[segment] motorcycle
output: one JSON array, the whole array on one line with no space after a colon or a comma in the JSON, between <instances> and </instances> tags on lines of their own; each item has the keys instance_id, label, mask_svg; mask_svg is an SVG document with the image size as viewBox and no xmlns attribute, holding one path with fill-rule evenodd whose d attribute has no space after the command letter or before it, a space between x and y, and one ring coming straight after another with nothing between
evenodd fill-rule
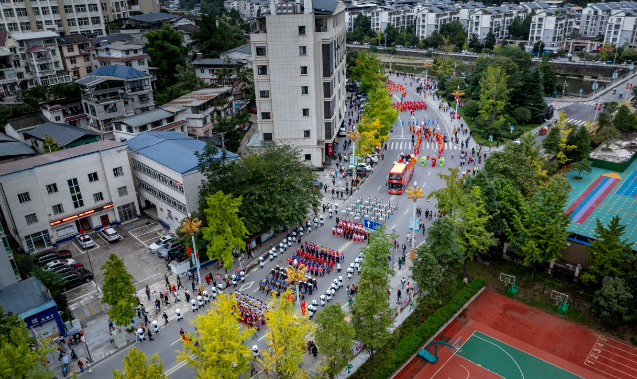
<instances>
[{"instance_id":1,"label":"motorcycle","mask_svg":"<svg viewBox=\"0 0 637 379\"><path fill-rule=\"evenodd\" d=\"M70 361L70 356L68 355L64 355L63 359L62 357L63 371L63 376L66 377L68 373L68 365Z\"/></svg>"}]
</instances>

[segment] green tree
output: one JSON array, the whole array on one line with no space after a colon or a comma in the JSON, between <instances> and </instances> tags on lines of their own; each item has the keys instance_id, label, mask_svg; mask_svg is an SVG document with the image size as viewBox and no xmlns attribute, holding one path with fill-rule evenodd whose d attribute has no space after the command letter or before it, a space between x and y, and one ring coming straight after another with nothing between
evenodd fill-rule
<instances>
[{"instance_id":1,"label":"green tree","mask_svg":"<svg viewBox=\"0 0 637 379\"><path fill-rule=\"evenodd\" d=\"M425 290L428 294L433 296L438 295L439 304L442 304L443 287L448 286L453 286L454 282L455 270L460 267L463 260L463 253L459 241L458 230L453 219L449 217L437 218L429 229L428 234L424 242L418 247L416 257L413 263L412 270L412 277L419 285L421 290Z\"/></svg>"},{"instance_id":2,"label":"green tree","mask_svg":"<svg viewBox=\"0 0 637 379\"><path fill-rule=\"evenodd\" d=\"M623 132L627 137L629 132L637 128L637 120L634 113L631 113L629 108L623 104L618 108L614 118L614 126L619 132Z\"/></svg>"},{"instance_id":3,"label":"green tree","mask_svg":"<svg viewBox=\"0 0 637 379\"><path fill-rule=\"evenodd\" d=\"M605 227L599 219L597 219L594 231L595 238L587 248L590 264L580 278L584 282L592 282L597 283L605 277L624 277L635 261L632 251L631 244L628 239L622 239L625 233L626 225L620 224L621 218L615 214Z\"/></svg>"},{"instance_id":4,"label":"green tree","mask_svg":"<svg viewBox=\"0 0 637 379\"><path fill-rule=\"evenodd\" d=\"M199 29L191 34L192 45L196 47L199 52L203 53L203 58L219 58L220 53L247 43L245 39L244 34L240 29L235 26L231 26L222 20L215 17L209 14L202 14Z\"/></svg>"},{"instance_id":5,"label":"green tree","mask_svg":"<svg viewBox=\"0 0 637 379\"><path fill-rule=\"evenodd\" d=\"M102 298L101 303L110 305L112 307L107 311L110 320L121 326L127 326L135 316L135 307L137 304L137 300L134 296L136 289L132 281L133 276L127 272L124 262L118 258L115 254L110 254L108 260L100 267L104 272L104 282L102 286Z\"/></svg>"},{"instance_id":6,"label":"green tree","mask_svg":"<svg viewBox=\"0 0 637 379\"><path fill-rule=\"evenodd\" d=\"M353 29L360 32L363 35L367 35L370 33L371 29L371 20L365 15L361 13L362 14L358 14L354 21L353 25Z\"/></svg>"},{"instance_id":7,"label":"green tree","mask_svg":"<svg viewBox=\"0 0 637 379\"><path fill-rule=\"evenodd\" d=\"M184 45L184 39L180 32L172 28L167 24L163 24L161 29L149 31L142 36L146 41L145 45L154 67L158 67L157 82L158 89L164 89L177 83L177 79L174 73L177 72L177 65L185 65L188 49Z\"/></svg>"},{"instance_id":8,"label":"green tree","mask_svg":"<svg viewBox=\"0 0 637 379\"><path fill-rule=\"evenodd\" d=\"M545 45L544 42L540 41L537 41L533 46L533 53L539 56L541 56L544 52Z\"/></svg>"},{"instance_id":9,"label":"green tree","mask_svg":"<svg viewBox=\"0 0 637 379\"><path fill-rule=\"evenodd\" d=\"M122 363L124 367L123 372L117 370L113 370L113 379L166 379L162 361L156 352L149 360L143 352L134 347L132 347L124 358Z\"/></svg>"},{"instance_id":10,"label":"green tree","mask_svg":"<svg viewBox=\"0 0 637 379\"><path fill-rule=\"evenodd\" d=\"M466 83L464 79L460 77L453 77L446 81L446 89L447 93L451 93L453 91L458 89L458 87L462 90L464 90L466 86Z\"/></svg>"},{"instance_id":11,"label":"green tree","mask_svg":"<svg viewBox=\"0 0 637 379\"><path fill-rule=\"evenodd\" d=\"M232 250L236 247L239 251L243 251L245 247L244 239L248 237L249 233L244 224L243 218L238 215L242 200L241 196L235 198L231 195L225 195L222 191L218 191L213 195L206 196L206 202L207 206L204 211L208 226L202 229L204 239L208 241L207 252L211 260L215 259L219 259L227 270L233 266L233 259Z\"/></svg>"},{"instance_id":12,"label":"green tree","mask_svg":"<svg viewBox=\"0 0 637 379\"><path fill-rule=\"evenodd\" d=\"M479 115L480 107L479 102L475 100L469 100L464 103L463 110L465 115L470 117L474 117Z\"/></svg>"},{"instance_id":13,"label":"green tree","mask_svg":"<svg viewBox=\"0 0 637 379\"><path fill-rule=\"evenodd\" d=\"M527 201L522 195L519 190L517 190L509 179L505 179L496 181L498 200L500 205L499 212L503 228L503 232L510 244L518 246L521 239L525 231L523 220L524 215L528 213L528 205Z\"/></svg>"},{"instance_id":14,"label":"green tree","mask_svg":"<svg viewBox=\"0 0 637 379\"><path fill-rule=\"evenodd\" d=\"M571 216L565 212L570 190L570 185L564 177L552 177L547 184L542 184L529 202L528 212L522 217L525 229L520 249L525 265L532 265L535 271L536 264L542 264L560 258L560 251L566 244L566 239L571 233L567 230Z\"/></svg>"},{"instance_id":15,"label":"green tree","mask_svg":"<svg viewBox=\"0 0 637 379\"><path fill-rule=\"evenodd\" d=\"M449 76L453 73L454 67L454 63L451 59L450 53L453 52L454 45L451 43L449 38L443 36L441 45L442 54L438 55L434 62L432 70L439 78L445 78Z\"/></svg>"},{"instance_id":16,"label":"green tree","mask_svg":"<svg viewBox=\"0 0 637 379\"><path fill-rule=\"evenodd\" d=\"M389 46L394 42L395 42L398 37L398 30L390 23L388 23L385 28L384 33L384 38L383 43L385 43Z\"/></svg>"},{"instance_id":17,"label":"green tree","mask_svg":"<svg viewBox=\"0 0 637 379\"><path fill-rule=\"evenodd\" d=\"M557 155L561 150L560 144L561 140L560 128L554 127L549 130L548 136L542 141L542 146L546 152L553 155Z\"/></svg>"},{"instance_id":18,"label":"green tree","mask_svg":"<svg viewBox=\"0 0 637 379\"><path fill-rule=\"evenodd\" d=\"M218 134L223 133L223 137L232 140L239 141L242 137L242 132L236 127L240 124L244 124L250 120L250 115L249 111L245 110L244 111L236 113L229 117L219 117L213 120L213 131Z\"/></svg>"},{"instance_id":19,"label":"green tree","mask_svg":"<svg viewBox=\"0 0 637 379\"><path fill-rule=\"evenodd\" d=\"M630 61L632 62L637 61L637 51L633 48L626 48L621 55L621 59L625 61Z\"/></svg>"},{"instance_id":20,"label":"green tree","mask_svg":"<svg viewBox=\"0 0 637 379\"><path fill-rule=\"evenodd\" d=\"M316 321L317 327L314 338L321 355L326 358L326 363L324 373L328 375L331 379L335 378L347 365L353 357L353 342L356 332L346 319L347 315L342 309L340 303L335 303L325 307L316 316Z\"/></svg>"},{"instance_id":21,"label":"green tree","mask_svg":"<svg viewBox=\"0 0 637 379\"><path fill-rule=\"evenodd\" d=\"M63 149L62 148L57 143L54 138L46 133L45 134L45 138L43 142L43 154L52 153Z\"/></svg>"},{"instance_id":22,"label":"green tree","mask_svg":"<svg viewBox=\"0 0 637 379\"><path fill-rule=\"evenodd\" d=\"M358 57L358 51L356 50L348 49L346 53L346 67L348 71L350 71L356 66L356 62Z\"/></svg>"},{"instance_id":23,"label":"green tree","mask_svg":"<svg viewBox=\"0 0 637 379\"><path fill-rule=\"evenodd\" d=\"M487 231L487 226L491 216L486 210L484 202L482 199L480 187L474 185L468 193L464 193L460 198L460 207L455 217L455 221L458 228L459 245L464 255L464 280L467 284L468 261L473 259L479 254L487 251L492 246L497 244L492 232Z\"/></svg>"},{"instance_id":24,"label":"green tree","mask_svg":"<svg viewBox=\"0 0 637 379\"><path fill-rule=\"evenodd\" d=\"M544 86L544 90L545 94L549 94L550 95L557 86L557 78L555 73L552 67L549 62L549 57L545 56L542 61L540 65L540 69L542 76Z\"/></svg>"},{"instance_id":25,"label":"green tree","mask_svg":"<svg viewBox=\"0 0 637 379\"><path fill-rule=\"evenodd\" d=\"M569 134L567 138L567 145L572 146L578 146L574 149L566 151L566 156L572 161L580 161L583 159L588 159L592 150L591 146L591 142L590 135L586 127L583 126L578 128Z\"/></svg>"},{"instance_id":26,"label":"green tree","mask_svg":"<svg viewBox=\"0 0 637 379\"><path fill-rule=\"evenodd\" d=\"M314 184L318 177L311 166L299 157L299 151L291 146L287 145L272 146L246 154L234 160L228 160L228 153L209 142L201 153L195 152L199 160L199 168L205 178L200 189L200 208L204 209L208 206L205 200L208 195L221 191L225 194L243 198L238 212L244 219L245 226L250 233L264 232L281 226L290 225L303 219L312 210L319 206L321 194Z\"/></svg>"},{"instance_id":27,"label":"green tree","mask_svg":"<svg viewBox=\"0 0 637 379\"><path fill-rule=\"evenodd\" d=\"M527 122L531 119L531 112L528 108L524 107L518 107L513 110L512 115L515 118L518 123L523 124Z\"/></svg>"},{"instance_id":28,"label":"green tree","mask_svg":"<svg viewBox=\"0 0 637 379\"><path fill-rule=\"evenodd\" d=\"M193 91L206 87L206 83L201 78L197 77L195 69L193 65L187 60L184 64L180 64L176 66L176 71L175 76L177 79L177 83L173 86L177 97L182 96Z\"/></svg>"},{"instance_id":29,"label":"green tree","mask_svg":"<svg viewBox=\"0 0 637 379\"><path fill-rule=\"evenodd\" d=\"M621 138L620 132L612 125L603 126L599 125L601 126L596 130L594 135L592 137L593 142L600 144L604 144L605 148L609 150L612 145Z\"/></svg>"},{"instance_id":30,"label":"green tree","mask_svg":"<svg viewBox=\"0 0 637 379\"><path fill-rule=\"evenodd\" d=\"M630 306L634 303L635 298L631 292L631 288L627 287L624 278L604 277L603 284L601 289L595 292L591 312L604 323L612 326L632 321L636 316L636 309Z\"/></svg>"},{"instance_id":31,"label":"green tree","mask_svg":"<svg viewBox=\"0 0 637 379\"><path fill-rule=\"evenodd\" d=\"M603 110L599 113L598 118L598 123L601 128L608 126L614 125L615 114L619 107L619 104L616 102L605 102L603 106Z\"/></svg>"},{"instance_id":32,"label":"green tree","mask_svg":"<svg viewBox=\"0 0 637 379\"><path fill-rule=\"evenodd\" d=\"M438 202L437 207L442 215L452 215L454 210L457 210L462 191L462 185L465 177L459 175L459 167L452 167L448 169L450 174L444 174L440 171L437 175L445 182L445 186L437 190L431 191L427 197L427 201L433 198Z\"/></svg>"},{"instance_id":33,"label":"green tree","mask_svg":"<svg viewBox=\"0 0 637 379\"><path fill-rule=\"evenodd\" d=\"M33 270L32 275L39 279L49 291L52 297L56 297L57 296L64 291L67 281L62 281L62 275L56 272L45 270L37 265Z\"/></svg>"},{"instance_id":34,"label":"green tree","mask_svg":"<svg viewBox=\"0 0 637 379\"><path fill-rule=\"evenodd\" d=\"M582 160L575 162L571 164L571 167L578 171L578 175L574 178L581 179L581 174L583 172L590 173L592 172L592 168L590 164L590 161L586 158L582 159Z\"/></svg>"},{"instance_id":35,"label":"green tree","mask_svg":"<svg viewBox=\"0 0 637 379\"><path fill-rule=\"evenodd\" d=\"M50 340L40 341L40 344L36 345L28 330L25 326L24 321L20 320L18 325L14 325L9 329L7 334L0 335L0 377L4 378L37 379L49 379L53 377L54 372L47 369L43 364L46 355L56 349L56 347L46 347L50 345Z\"/></svg>"},{"instance_id":36,"label":"green tree","mask_svg":"<svg viewBox=\"0 0 637 379\"><path fill-rule=\"evenodd\" d=\"M531 111L531 118L543 117L547 107L544 95L544 90L543 79L540 70L536 68L528 68L524 76L522 84L519 88L518 94L521 95L511 102L517 106L523 106Z\"/></svg>"},{"instance_id":37,"label":"green tree","mask_svg":"<svg viewBox=\"0 0 637 379\"><path fill-rule=\"evenodd\" d=\"M519 16L515 16L513 20L509 26L507 26L507 29L513 39L521 39L523 35L523 27L522 22Z\"/></svg>"},{"instance_id":38,"label":"green tree","mask_svg":"<svg viewBox=\"0 0 637 379\"><path fill-rule=\"evenodd\" d=\"M484 49L485 48L490 50L494 50L493 49L496 44L496 38L492 31L490 29L489 31L483 42Z\"/></svg>"},{"instance_id":39,"label":"green tree","mask_svg":"<svg viewBox=\"0 0 637 379\"><path fill-rule=\"evenodd\" d=\"M477 35L478 34L472 33L467 44L468 44L468 47L472 49L479 49L481 45L481 44Z\"/></svg>"},{"instance_id":40,"label":"green tree","mask_svg":"<svg viewBox=\"0 0 637 379\"><path fill-rule=\"evenodd\" d=\"M9 338L13 329L19 327L21 327L21 323L20 318L16 315L12 314L12 315L5 313L3 308L0 304L0 337L5 337Z\"/></svg>"},{"instance_id":41,"label":"green tree","mask_svg":"<svg viewBox=\"0 0 637 379\"><path fill-rule=\"evenodd\" d=\"M489 66L486 73L480 81L480 109L479 113L482 119L488 123L493 129L495 124L498 125L504 122L504 117L502 117L502 112L507 104L508 100L509 89L506 82L508 76L503 73L501 67Z\"/></svg>"}]
</instances>

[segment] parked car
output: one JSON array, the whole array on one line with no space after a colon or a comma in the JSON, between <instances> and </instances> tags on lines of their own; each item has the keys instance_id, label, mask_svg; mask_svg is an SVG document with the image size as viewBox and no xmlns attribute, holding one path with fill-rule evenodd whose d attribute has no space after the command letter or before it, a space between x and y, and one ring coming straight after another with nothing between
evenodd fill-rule
<instances>
[{"instance_id":1,"label":"parked car","mask_svg":"<svg viewBox=\"0 0 637 379\"><path fill-rule=\"evenodd\" d=\"M256 114L257 112L257 108L253 106L252 106L248 108L248 111L251 113Z\"/></svg>"},{"instance_id":2,"label":"parked car","mask_svg":"<svg viewBox=\"0 0 637 379\"><path fill-rule=\"evenodd\" d=\"M84 268L85 267L81 264L78 263L71 265L65 265L58 267L53 270L51 270L51 272L55 272L61 274L71 271L83 270Z\"/></svg>"},{"instance_id":3,"label":"parked car","mask_svg":"<svg viewBox=\"0 0 637 379\"><path fill-rule=\"evenodd\" d=\"M341 127L338 132L337 135L343 137L347 135L346 129L345 127Z\"/></svg>"},{"instance_id":4,"label":"parked car","mask_svg":"<svg viewBox=\"0 0 637 379\"><path fill-rule=\"evenodd\" d=\"M116 231L115 229L108 227L110 228L105 228L103 229L99 232L100 236L104 238L105 240L109 242L113 242L117 241L122 238Z\"/></svg>"},{"instance_id":5,"label":"parked car","mask_svg":"<svg viewBox=\"0 0 637 379\"><path fill-rule=\"evenodd\" d=\"M76 237L76 241L79 243L82 248L87 249L95 246L94 242L88 234L84 234L83 236L80 235Z\"/></svg>"},{"instance_id":6,"label":"parked car","mask_svg":"<svg viewBox=\"0 0 637 379\"><path fill-rule=\"evenodd\" d=\"M167 241L168 241L172 240L176 238L176 236L170 233L167 233L163 235L159 239L149 246L150 252L153 253L157 253L161 247L161 245Z\"/></svg>"},{"instance_id":7,"label":"parked car","mask_svg":"<svg viewBox=\"0 0 637 379\"><path fill-rule=\"evenodd\" d=\"M172 239L174 240L169 240L163 243L157 253L158 255L162 256L163 252L173 249L174 247L178 247L179 245L176 239Z\"/></svg>"},{"instance_id":8,"label":"parked car","mask_svg":"<svg viewBox=\"0 0 637 379\"><path fill-rule=\"evenodd\" d=\"M354 41L353 44L356 45L360 45L360 42L356 41Z\"/></svg>"},{"instance_id":9,"label":"parked car","mask_svg":"<svg viewBox=\"0 0 637 379\"><path fill-rule=\"evenodd\" d=\"M366 162L374 162L374 163L378 162L378 158L379 159L377 154L368 154L366 157Z\"/></svg>"},{"instance_id":10,"label":"parked car","mask_svg":"<svg viewBox=\"0 0 637 379\"><path fill-rule=\"evenodd\" d=\"M363 169L367 171L371 171L372 168L371 165L367 164L368 163L364 163L360 162L362 163L358 163L357 170L359 169Z\"/></svg>"},{"instance_id":11,"label":"parked car","mask_svg":"<svg viewBox=\"0 0 637 379\"><path fill-rule=\"evenodd\" d=\"M369 172L365 167L359 166L358 166L356 170L358 176L362 177L360 178L367 176L368 172Z\"/></svg>"},{"instance_id":12,"label":"parked car","mask_svg":"<svg viewBox=\"0 0 637 379\"><path fill-rule=\"evenodd\" d=\"M36 264L41 266L52 261L63 259L67 259L72 257L72 253L68 250L62 250L60 251L49 251L43 252L37 255L36 260Z\"/></svg>"},{"instance_id":13,"label":"parked car","mask_svg":"<svg viewBox=\"0 0 637 379\"><path fill-rule=\"evenodd\" d=\"M76 263L77 262L73 259L62 259L53 261L46 263L43 267L43 269L47 271L52 271L57 267L58 267L66 265L71 265Z\"/></svg>"},{"instance_id":14,"label":"parked car","mask_svg":"<svg viewBox=\"0 0 637 379\"><path fill-rule=\"evenodd\" d=\"M63 288L63 293L82 284L91 282L93 278L93 274L87 270L73 270L75 271L70 271L63 274L61 279L66 282Z\"/></svg>"},{"instance_id":15,"label":"parked car","mask_svg":"<svg viewBox=\"0 0 637 379\"><path fill-rule=\"evenodd\" d=\"M176 260L180 261L183 257L183 250L181 246L177 245L168 250L163 250L158 253L158 255L165 259L172 260Z\"/></svg>"}]
</instances>

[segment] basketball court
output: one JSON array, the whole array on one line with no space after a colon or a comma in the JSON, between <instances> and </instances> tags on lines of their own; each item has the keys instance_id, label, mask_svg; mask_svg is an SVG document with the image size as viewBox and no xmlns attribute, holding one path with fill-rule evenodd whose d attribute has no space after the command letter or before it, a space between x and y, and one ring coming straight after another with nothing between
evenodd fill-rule
<instances>
[{"instance_id":1,"label":"basketball court","mask_svg":"<svg viewBox=\"0 0 637 379\"><path fill-rule=\"evenodd\" d=\"M437 356L438 361L433 364L418 356L411 360L394 378L399 379L466 379L471 378L483 379L512 378L531 379L573 379L577 378L596 379L637 379L637 347L614 339L501 295L485 290L454 320L434 340L442 342L430 345L427 351Z\"/></svg>"}]
</instances>

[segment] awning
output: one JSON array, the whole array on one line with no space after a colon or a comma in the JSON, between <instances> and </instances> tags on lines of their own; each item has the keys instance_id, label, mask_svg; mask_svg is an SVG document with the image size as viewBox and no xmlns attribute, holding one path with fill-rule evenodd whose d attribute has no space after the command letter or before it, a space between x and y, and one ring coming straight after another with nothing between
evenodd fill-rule
<instances>
[{"instance_id":1,"label":"awning","mask_svg":"<svg viewBox=\"0 0 637 379\"><path fill-rule=\"evenodd\" d=\"M107 81L107 79L103 77L102 77L87 76L83 78L76 81L77 84L89 86L93 86L103 82Z\"/></svg>"}]
</instances>

